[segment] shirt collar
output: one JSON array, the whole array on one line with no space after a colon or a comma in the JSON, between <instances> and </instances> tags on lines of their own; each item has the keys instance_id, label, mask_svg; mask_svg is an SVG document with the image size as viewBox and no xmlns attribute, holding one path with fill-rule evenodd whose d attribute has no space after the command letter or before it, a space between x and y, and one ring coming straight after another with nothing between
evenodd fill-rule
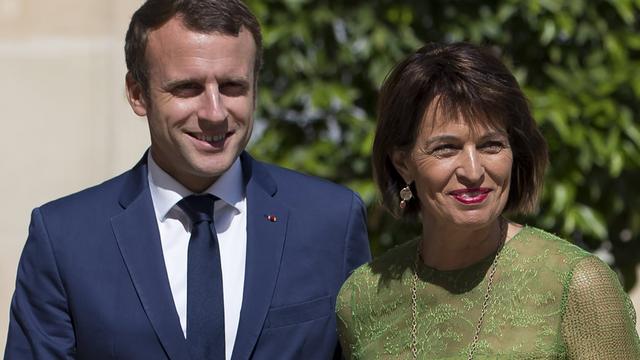
<instances>
[{"instance_id":1,"label":"shirt collar","mask_svg":"<svg viewBox=\"0 0 640 360\"><path fill-rule=\"evenodd\" d=\"M168 214L181 199L194 193L189 190L161 168L153 159L149 150L147 157L148 169L148 181L155 212L157 219L161 222L165 220ZM237 213L241 213L245 211L245 198L241 162L239 156L227 171L214 183L201 194L209 193L219 198L227 205L233 208Z\"/></svg>"}]
</instances>

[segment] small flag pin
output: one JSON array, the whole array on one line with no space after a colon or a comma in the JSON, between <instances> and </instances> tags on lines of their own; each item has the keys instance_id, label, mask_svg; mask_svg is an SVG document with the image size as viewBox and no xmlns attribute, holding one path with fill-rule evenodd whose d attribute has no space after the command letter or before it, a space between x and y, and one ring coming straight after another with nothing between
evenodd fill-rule
<instances>
[{"instance_id":1,"label":"small flag pin","mask_svg":"<svg viewBox=\"0 0 640 360\"><path fill-rule=\"evenodd\" d=\"M277 217L274 215L266 215L266 219L271 222L277 222Z\"/></svg>"}]
</instances>

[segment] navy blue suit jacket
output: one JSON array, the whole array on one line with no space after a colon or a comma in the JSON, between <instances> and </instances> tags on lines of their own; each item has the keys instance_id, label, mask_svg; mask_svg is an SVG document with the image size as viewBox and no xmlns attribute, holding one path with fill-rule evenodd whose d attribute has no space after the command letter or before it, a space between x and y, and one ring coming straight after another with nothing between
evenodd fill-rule
<instances>
[{"instance_id":1,"label":"navy blue suit jacket","mask_svg":"<svg viewBox=\"0 0 640 360\"><path fill-rule=\"evenodd\" d=\"M100 185L49 203L33 211L27 241L21 256L11 310L5 359L190 359L170 290L148 183L146 156L133 169ZM355 193L332 183L256 161L243 152L242 161L247 200L247 251L244 293L239 325L232 359L330 359L338 353L334 310L336 293L350 272L370 258L366 231L364 205ZM267 215L275 215L277 222L267 220Z\"/></svg>"}]
</instances>

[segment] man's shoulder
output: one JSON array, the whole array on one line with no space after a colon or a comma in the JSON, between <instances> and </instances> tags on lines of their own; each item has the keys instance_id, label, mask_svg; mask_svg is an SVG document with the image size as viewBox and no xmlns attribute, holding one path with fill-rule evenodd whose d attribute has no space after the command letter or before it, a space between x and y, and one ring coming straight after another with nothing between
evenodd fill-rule
<instances>
[{"instance_id":1,"label":"man's shoulder","mask_svg":"<svg viewBox=\"0 0 640 360\"><path fill-rule=\"evenodd\" d=\"M358 194L354 191L342 185L337 184L329 180L272 164L254 160L254 166L262 167L262 174L266 173L275 184L275 193L274 197L291 208L310 213L325 213L329 212L341 216L351 211L364 211L364 203Z\"/></svg>"},{"instance_id":2,"label":"man's shoulder","mask_svg":"<svg viewBox=\"0 0 640 360\"><path fill-rule=\"evenodd\" d=\"M281 192L304 195L310 195L309 192L324 194L330 193L336 196L343 196L347 197L358 196L355 192L344 186L323 178L287 168L274 164L251 159L264 168L273 177L278 187L278 192Z\"/></svg>"},{"instance_id":3,"label":"man's shoulder","mask_svg":"<svg viewBox=\"0 0 640 360\"><path fill-rule=\"evenodd\" d=\"M79 213L86 213L92 208L100 208L104 209L116 204L118 205L119 195L122 191L124 185L131 175L132 170L127 171L100 183L45 203L39 207L40 211L51 213L57 213L55 212L66 213L72 212Z\"/></svg>"}]
</instances>

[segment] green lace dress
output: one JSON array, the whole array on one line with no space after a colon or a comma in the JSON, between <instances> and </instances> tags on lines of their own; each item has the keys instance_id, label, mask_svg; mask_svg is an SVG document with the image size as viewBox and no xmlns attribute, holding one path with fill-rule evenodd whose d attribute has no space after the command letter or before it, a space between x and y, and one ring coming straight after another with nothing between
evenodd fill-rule
<instances>
[{"instance_id":1,"label":"green lace dress","mask_svg":"<svg viewBox=\"0 0 640 360\"><path fill-rule=\"evenodd\" d=\"M538 229L526 227L505 244L498 261L491 296L473 359L640 359L640 343L635 328L635 314L632 304L609 267L596 257L568 242ZM393 249L371 263L358 268L342 287L337 302L338 329L341 343L347 359L411 359L411 286L417 244L414 240ZM418 268L417 305L418 359L466 359L479 317L486 290L488 273L494 258L493 254L481 262L461 270L439 271L421 264Z\"/></svg>"}]
</instances>

